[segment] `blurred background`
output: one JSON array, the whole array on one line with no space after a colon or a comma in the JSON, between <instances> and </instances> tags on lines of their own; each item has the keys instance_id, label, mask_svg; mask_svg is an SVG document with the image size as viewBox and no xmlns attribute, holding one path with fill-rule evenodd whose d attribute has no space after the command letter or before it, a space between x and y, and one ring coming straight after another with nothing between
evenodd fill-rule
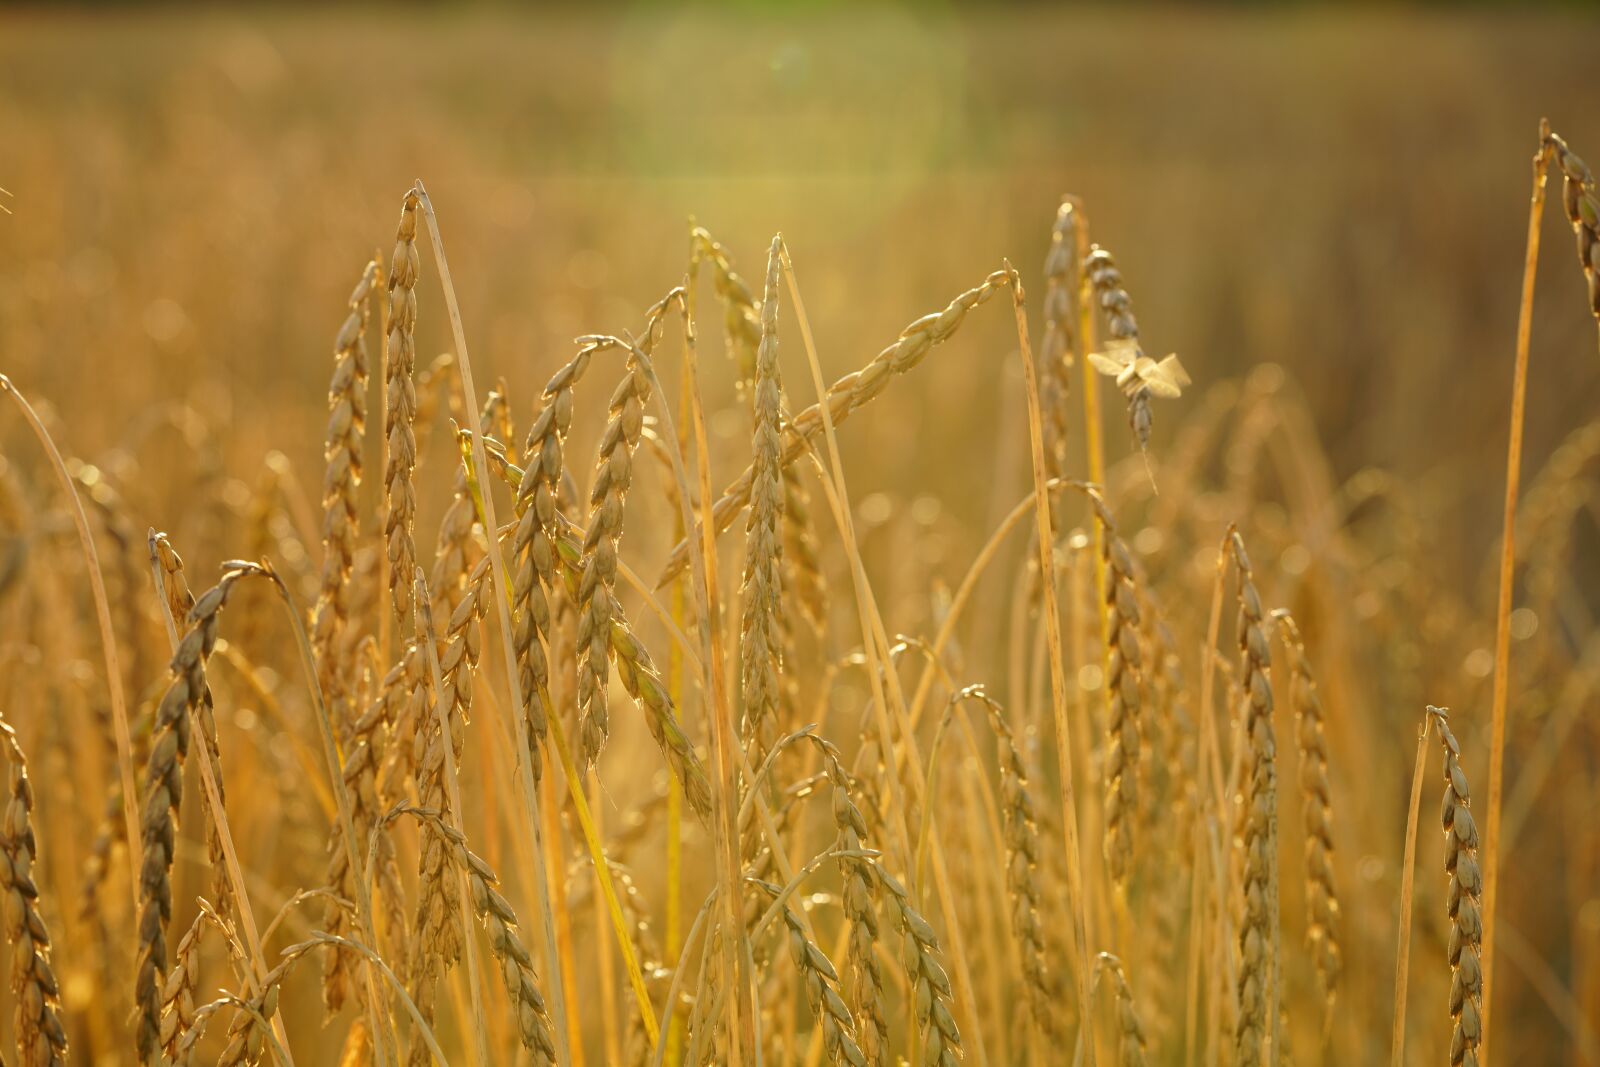
<instances>
[{"instance_id":1,"label":"blurred background","mask_svg":"<svg viewBox=\"0 0 1600 1067\"><path fill-rule=\"evenodd\" d=\"M1061 193L1083 196L1096 238L1118 256L1150 348L1177 351L1202 386L1271 361L1306 395L1337 476L1380 464L1419 487L1452 565L1474 567L1495 534L1531 153L1542 114L1578 148L1600 142L1592 72L1600 24L1584 10L1115 9L880 5L519 11L499 8L7 11L0 39L1 184L14 194L0 228L0 349L7 372L59 404L74 396L73 446L88 453L120 439L141 408L182 395L229 423L229 468L253 465L269 445L314 464L330 344L353 278L376 245L386 254L401 193L420 176L438 204L477 358L523 399L568 357L575 334L635 328L641 309L682 277L691 216L723 241L757 285L769 237L781 229L793 251L830 377L864 362L901 329L1009 258L1035 280ZM1010 325L998 314L973 323L972 341L903 385L848 436L880 459L861 477L903 487L934 456L944 497L987 496L992 463L948 446L996 417ZM1594 332L1558 205L1550 214L1530 389L1528 457L1534 465L1595 408ZM441 314L423 310L423 356L449 344ZM730 368L714 364L709 389L729 389ZM1158 418L1158 442L1181 411Z\"/></svg>"}]
</instances>

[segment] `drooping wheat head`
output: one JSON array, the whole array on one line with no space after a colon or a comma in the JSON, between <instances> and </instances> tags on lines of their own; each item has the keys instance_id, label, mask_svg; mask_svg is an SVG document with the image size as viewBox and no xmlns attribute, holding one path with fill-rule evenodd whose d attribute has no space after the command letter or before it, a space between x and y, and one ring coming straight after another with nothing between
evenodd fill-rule
<instances>
[{"instance_id":1,"label":"drooping wheat head","mask_svg":"<svg viewBox=\"0 0 1600 1067\"><path fill-rule=\"evenodd\" d=\"M148 541L149 552L162 575L167 609L178 632L182 631L194 602L186 577L182 560L164 533L152 531ZM202 790L202 810L206 812L205 830L213 894L223 916L231 914L235 905L233 887L228 877L225 855L216 819L211 815L209 794ZM198 720L207 742L212 774L219 798L226 804L226 792L222 770L213 696L208 685L203 688L197 708Z\"/></svg>"},{"instance_id":2,"label":"drooping wheat head","mask_svg":"<svg viewBox=\"0 0 1600 1067\"><path fill-rule=\"evenodd\" d=\"M521 939L518 920L513 908L498 890L499 879L488 863L467 848L464 835L446 822L436 810L409 809L437 836L444 856L466 875L471 906L483 926L513 1008L519 1040L537 1067L554 1063L556 1056L549 1015L535 978L531 954Z\"/></svg>"},{"instance_id":3,"label":"drooping wheat head","mask_svg":"<svg viewBox=\"0 0 1600 1067\"><path fill-rule=\"evenodd\" d=\"M1145 1067L1147 1043L1137 1006L1122 961L1111 953L1101 952L1096 959L1097 978L1109 977L1113 989L1118 1023L1118 1067Z\"/></svg>"},{"instance_id":4,"label":"drooping wheat head","mask_svg":"<svg viewBox=\"0 0 1600 1067\"><path fill-rule=\"evenodd\" d=\"M839 978L836 970L823 951L808 937L804 926L791 908L785 904L779 909L785 928L790 956L800 975L808 1003L822 1029L824 1049L830 1063L838 1067L865 1067L868 1061L856 1041L854 1021L838 991ZM768 882L756 881L757 886L776 898L782 893L781 887Z\"/></svg>"},{"instance_id":5,"label":"drooping wheat head","mask_svg":"<svg viewBox=\"0 0 1600 1067\"><path fill-rule=\"evenodd\" d=\"M689 275L692 280L701 261L708 263L712 269L713 288L724 309L724 331L729 355L735 362L736 380L741 390L754 380L757 373L758 349L762 333L761 318L749 286L735 270L725 248L703 227L694 227L691 232Z\"/></svg>"},{"instance_id":6,"label":"drooping wheat head","mask_svg":"<svg viewBox=\"0 0 1600 1067\"><path fill-rule=\"evenodd\" d=\"M1545 141L1563 178L1563 206L1575 233L1579 260L1587 283L1590 309L1600 324L1600 199L1597 195L1594 175L1582 159L1573 153L1561 137L1548 131Z\"/></svg>"},{"instance_id":7,"label":"drooping wheat head","mask_svg":"<svg viewBox=\"0 0 1600 1067\"><path fill-rule=\"evenodd\" d=\"M921 1063L927 1067L954 1067L962 1061L961 1036L952 1012L953 993L937 937L932 927L914 906L904 886L879 866L876 870L880 884L886 891L885 900L894 912L903 937L902 961L911 989L913 1011L921 1036Z\"/></svg>"},{"instance_id":8,"label":"drooping wheat head","mask_svg":"<svg viewBox=\"0 0 1600 1067\"><path fill-rule=\"evenodd\" d=\"M153 738L146 769L141 824L143 855L139 877L140 915L138 925L139 948L135 986L138 1013L136 1047L141 1063L150 1064L156 1055L160 1032L161 994L167 974L167 926L171 919L172 897L170 877L177 841L177 816L182 797L182 767L188 748L192 716L198 714L207 696L206 663L216 644L220 612L240 580L267 573L256 565L235 561L226 564L219 583L199 597L186 613L187 629L170 664L172 679L157 709Z\"/></svg>"}]
</instances>

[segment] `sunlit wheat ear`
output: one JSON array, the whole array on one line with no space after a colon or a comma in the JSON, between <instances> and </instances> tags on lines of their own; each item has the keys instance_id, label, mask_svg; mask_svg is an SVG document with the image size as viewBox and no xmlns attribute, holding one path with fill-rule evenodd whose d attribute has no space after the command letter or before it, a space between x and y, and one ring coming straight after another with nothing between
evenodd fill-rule
<instances>
[{"instance_id":1,"label":"sunlit wheat ear","mask_svg":"<svg viewBox=\"0 0 1600 1067\"><path fill-rule=\"evenodd\" d=\"M0 892L4 898L3 922L11 950L10 990L15 998L15 1035L22 1064L28 1067L59 1067L65 1063L68 1043L61 1021L60 989L51 962L51 937L40 910L39 891L32 875L38 847L33 825L34 796L25 756L12 726L0 718L0 750L8 767L8 786L3 825L0 829Z\"/></svg>"},{"instance_id":2,"label":"sunlit wheat ear","mask_svg":"<svg viewBox=\"0 0 1600 1067\"><path fill-rule=\"evenodd\" d=\"M1006 854L1006 885L1010 896L1011 928L1018 945L1023 974L1033 1018L1044 1035L1058 1035L1061 1025L1055 1007L1041 917L1039 874L1041 844L1034 800L1022 755L1002 707L980 686L970 686L954 695L956 699L975 700L982 705L997 742L997 758L999 766L1001 813Z\"/></svg>"},{"instance_id":3,"label":"sunlit wheat ear","mask_svg":"<svg viewBox=\"0 0 1600 1067\"><path fill-rule=\"evenodd\" d=\"M805 736L811 741L823 762L822 780L829 785L833 824L838 832L839 866L842 879L841 902L848 928L847 965L850 973L849 1004L857 1025L856 1037L865 1063L874 1067L889 1061L889 1027L884 1008L883 978L878 956L879 926L877 907L877 873L872 860L861 854L869 835L866 820L852 793L853 778L843 769L836 746L809 732ZM818 784L809 781L797 785L808 792ZM780 817L792 808L787 804L780 808Z\"/></svg>"},{"instance_id":4,"label":"sunlit wheat ear","mask_svg":"<svg viewBox=\"0 0 1600 1067\"><path fill-rule=\"evenodd\" d=\"M187 582L182 560L165 534L152 531L148 539L148 549L162 575L168 610L179 633L186 626L189 613L195 602ZM200 802L206 812L205 829L213 892L220 913L225 916L234 915L234 892L228 876L225 853L216 819L209 816L210 799L203 789ZM211 769L219 797L227 804L215 716L214 700L209 685L204 685L195 708L211 759Z\"/></svg>"},{"instance_id":5,"label":"sunlit wheat ear","mask_svg":"<svg viewBox=\"0 0 1600 1067\"><path fill-rule=\"evenodd\" d=\"M428 587L434 600L433 613L438 622L447 622L461 601L470 572L481 554L481 548L473 537L476 519L475 507L467 478L467 463L456 464L450 502L441 520L436 543L434 565L428 580ZM479 414L479 428L482 433L490 433L497 423L506 418L508 405L500 392L492 391L487 394ZM465 458L470 449L470 439L465 429L458 429L457 442Z\"/></svg>"},{"instance_id":6,"label":"sunlit wheat ear","mask_svg":"<svg viewBox=\"0 0 1600 1067\"><path fill-rule=\"evenodd\" d=\"M729 355L735 360L736 378L742 390L757 376L757 353L762 331L759 313L749 286L734 269L725 248L704 228L694 227L691 232L690 272L691 280L700 261L708 263L712 267L713 288L724 308L724 329Z\"/></svg>"},{"instance_id":7,"label":"sunlit wheat ear","mask_svg":"<svg viewBox=\"0 0 1600 1067\"><path fill-rule=\"evenodd\" d=\"M440 830L451 817L452 803L447 774L446 744L454 764L459 767L472 700L475 670L481 653L481 620L488 607L490 560L485 555L469 578L461 599L445 626L439 658L441 713L448 736L439 728L439 715L425 713L413 739L419 799L425 808L441 813L442 821L424 823L419 874L420 891L412 942L412 995L424 1017L433 1022L437 982L461 958L463 931L460 924L459 880L449 866L451 841ZM425 1067L427 1050L414 1045L411 1061L419 1067Z\"/></svg>"},{"instance_id":8,"label":"sunlit wheat ear","mask_svg":"<svg viewBox=\"0 0 1600 1067\"><path fill-rule=\"evenodd\" d=\"M1436 723L1444 752L1443 775L1445 783L1440 818L1445 836L1445 868L1449 876L1447 907L1451 924L1448 940L1448 957L1453 972L1449 998L1453 1026L1449 1062L1456 1067L1479 1067L1478 1049L1483 1039L1483 985L1480 958L1483 937L1482 900L1483 875L1478 860L1478 832L1471 812L1468 782L1459 762L1461 748L1449 726L1448 710L1429 706L1428 711Z\"/></svg>"},{"instance_id":9,"label":"sunlit wheat ear","mask_svg":"<svg viewBox=\"0 0 1600 1067\"><path fill-rule=\"evenodd\" d=\"M1105 319L1109 340L1102 352L1090 353L1088 358L1098 372L1114 379L1127 400L1130 424L1141 452L1147 452L1153 421L1150 403L1153 397L1176 398L1191 380L1175 353L1158 361L1145 355L1140 345L1138 324L1132 309L1131 298L1122 283L1122 277L1110 253L1095 245L1083 266Z\"/></svg>"},{"instance_id":10,"label":"sunlit wheat ear","mask_svg":"<svg viewBox=\"0 0 1600 1067\"><path fill-rule=\"evenodd\" d=\"M746 521L746 554L742 593L741 652L744 744L753 761L759 762L776 739L780 714L780 673L783 667L782 545L778 534L785 496L779 461L781 389L777 332L780 241L775 238L769 253L752 396L754 410L752 503Z\"/></svg>"},{"instance_id":11,"label":"sunlit wheat ear","mask_svg":"<svg viewBox=\"0 0 1600 1067\"><path fill-rule=\"evenodd\" d=\"M1590 309L1600 324L1600 199L1597 195L1594 176L1583 160L1573 153L1561 137L1550 131L1546 136L1546 142L1563 177L1563 202L1566 213L1575 233L1579 260L1587 282Z\"/></svg>"},{"instance_id":12,"label":"sunlit wheat ear","mask_svg":"<svg viewBox=\"0 0 1600 1067\"><path fill-rule=\"evenodd\" d=\"M902 959L911 988L912 1008L922 1037L921 1062L928 1067L954 1067L961 1062L961 1036L952 1013L953 993L937 938L930 924L914 907L905 886L877 866L878 878L885 892L883 899L895 915L903 937Z\"/></svg>"},{"instance_id":13,"label":"sunlit wheat ear","mask_svg":"<svg viewBox=\"0 0 1600 1067\"><path fill-rule=\"evenodd\" d=\"M135 986L137 1006L136 1045L141 1064L155 1061L160 1033L161 994L167 974L167 926L171 919L172 899L170 875L176 847L178 810L182 797L182 767L188 748L191 719L207 697L206 663L217 642L219 614L239 580L266 573L256 565L236 562L226 564L221 581L195 601L187 614L187 629L171 664L172 679L158 707L145 780L141 818L143 857L139 878L139 947Z\"/></svg>"},{"instance_id":14,"label":"sunlit wheat ear","mask_svg":"<svg viewBox=\"0 0 1600 1067\"><path fill-rule=\"evenodd\" d=\"M1242 538L1234 531L1228 540L1239 580L1238 636L1245 753L1243 812L1242 920L1239 931L1239 963L1235 1028L1235 1062L1242 1066L1260 1064L1263 1042L1277 1021L1278 915L1276 742L1273 727L1273 692L1268 676L1270 650L1263 626L1263 612Z\"/></svg>"},{"instance_id":15,"label":"sunlit wheat ear","mask_svg":"<svg viewBox=\"0 0 1600 1067\"><path fill-rule=\"evenodd\" d=\"M1119 1067L1146 1067L1147 1041L1135 998L1121 959L1109 952L1100 952L1095 961L1096 982L1108 979L1112 987L1117 1019ZM1092 1039L1086 1028L1085 1037Z\"/></svg>"},{"instance_id":16,"label":"sunlit wheat ear","mask_svg":"<svg viewBox=\"0 0 1600 1067\"><path fill-rule=\"evenodd\" d=\"M1141 754L1144 655L1141 650L1139 599L1131 553L1121 538L1108 507L1098 492L1088 493L1102 531L1100 541L1107 577L1105 589L1106 607L1107 682L1110 698L1106 763L1105 856L1110 877L1119 885L1126 886L1134 855L1133 832L1138 813Z\"/></svg>"},{"instance_id":17,"label":"sunlit wheat ear","mask_svg":"<svg viewBox=\"0 0 1600 1067\"><path fill-rule=\"evenodd\" d=\"M1290 701L1297 720L1296 736L1299 753L1299 771L1305 834L1307 933L1312 955L1330 1009L1336 991L1342 965L1339 925L1340 904L1334 882L1333 840L1334 817L1328 775L1328 756L1324 731L1324 715L1318 688L1298 625L1286 609L1280 609L1272 613L1280 628L1291 671Z\"/></svg>"},{"instance_id":18,"label":"sunlit wheat ear","mask_svg":"<svg viewBox=\"0 0 1600 1067\"><path fill-rule=\"evenodd\" d=\"M411 624L412 585L416 556L414 537L416 494L415 488L417 397L415 383L416 288L419 276L419 257L416 245L419 200L415 190L409 190L404 198L388 280L389 306L388 364L385 371L387 462L385 473L386 516L384 529L390 568L390 595L402 633Z\"/></svg>"},{"instance_id":19,"label":"sunlit wheat ear","mask_svg":"<svg viewBox=\"0 0 1600 1067\"><path fill-rule=\"evenodd\" d=\"M375 825L385 807L382 774L386 761L400 764L392 767L393 789L412 777L410 738L391 744L402 724L414 731L424 714L422 649L415 641L408 643L401 659L378 685L376 694L352 725L347 738L343 775L360 856L365 854ZM407 958L407 926L404 889L401 883L394 845L387 832L379 830L375 846L376 903L388 954L395 959ZM331 943L324 952L323 1000L329 1012L337 1012L354 988L357 954ZM340 826L336 822L329 852L327 882L344 900L356 899L354 879L361 875L350 868ZM338 937L356 931L346 909L331 901L324 912L322 929Z\"/></svg>"},{"instance_id":20,"label":"sunlit wheat ear","mask_svg":"<svg viewBox=\"0 0 1600 1067\"><path fill-rule=\"evenodd\" d=\"M626 494L632 482L632 460L642 429L643 411L650 398L651 386L643 361L645 354L635 351L628 360L624 376L611 397L610 417L602 437L590 501L589 520L584 543L584 554L577 594L579 667L578 688L580 751L582 764L591 765L597 760L609 734L609 709L606 688L609 676L608 633L613 612L618 547L623 525Z\"/></svg>"},{"instance_id":21,"label":"sunlit wheat ear","mask_svg":"<svg viewBox=\"0 0 1600 1067\"><path fill-rule=\"evenodd\" d=\"M208 901L202 899L194 920L177 947L172 968L162 994L163 1010L161 1025L161 1045L163 1052L170 1060L177 1061L181 1044L195 1024L196 1014L195 996L201 979L200 951L207 928L219 930L230 945L237 943L225 921Z\"/></svg>"},{"instance_id":22,"label":"sunlit wheat ear","mask_svg":"<svg viewBox=\"0 0 1600 1067\"><path fill-rule=\"evenodd\" d=\"M526 466L518 471L514 486L515 530L512 541L513 646L524 696L530 746L536 750L530 765L539 769L538 751L549 732L545 699L549 692L550 666L544 648L552 642L550 602L560 581L561 555L556 546L565 532L557 507L569 475L564 458L565 439L572 422L575 388L588 371L596 354L626 345L614 338L583 338L578 354L553 376L542 392L542 406L530 428L522 451ZM647 311L643 346L654 342L669 311L683 305L684 289L676 287ZM491 461L508 470L515 469L504 454L491 454ZM619 534L621 518L619 497L615 525ZM608 548L614 564L615 543ZM588 650L580 644L580 660ZM597 631L604 641L605 627ZM631 474L631 446L628 451Z\"/></svg>"},{"instance_id":23,"label":"sunlit wheat ear","mask_svg":"<svg viewBox=\"0 0 1600 1067\"><path fill-rule=\"evenodd\" d=\"M501 977L511 1002L520 1042L538 1066L555 1062L556 1054L549 1015L533 971L532 956L521 939L516 912L498 890L499 879L488 863L467 848L465 835L445 821L438 809L403 807L389 813L385 821L403 813L419 818L441 845L441 857L466 875L472 909L483 925L493 955L500 965Z\"/></svg>"},{"instance_id":24,"label":"sunlit wheat ear","mask_svg":"<svg viewBox=\"0 0 1600 1067\"><path fill-rule=\"evenodd\" d=\"M1044 333L1039 348L1039 388L1047 474L1052 478L1064 477L1068 434L1067 404L1076 343L1076 297L1079 283L1076 244L1077 211L1070 199L1063 201L1058 210L1044 267L1046 289L1043 303Z\"/></svg>"},{"instance_id":25,"label":"sunlit wheat ear","mask_svg":"<svg viewBox=\"0 0 1600 1067\"><path fill-rule=\"evenodd\" d=\"M898 338L861 369L837 380L828 388L827 401L832 421L837 425L884 390L894 377L911 371L936 347L953 336L973 308L987 302L997 290L1011 286L1014 276L1008 269L992 272L981 284L957 296L944 310L921 317L907 326ZM824 430L821 404L813 404L792 418L784 428L781 462L786 468L807 451ZM725 489L713 508L714 524L718 532L726 530L749 501L755 472L749 468ZM689 564L688 541L681 541L674 549L658 582L658 587L666 584Z\"/></svg>"},{"instance_id":26,"label":"sunlit wheat ear","mask_svg":"<svg viewBox=\"0 0 1600 1067\"><path fill-rule=\"evenodd\" d=\"M807 1001L822 1030L824 1047L830 1063L840 1067L864 1067L869 1062L856 1042L854 1024L850 1012L837 991L839 977L834 967L820 948L808 938L804 927L791 908L784 904L781 909L790 956L800 974ZM765 882L756 882L759 887L776 898L781 892L781 887Z\"/></svg>"},{"instance_id":27,"label":"sunlit wheat ear","mask_svg":"<svg viewBox=\"0 0 1600 1067\"><path fill-rule=\"evenodd\" d=\"M309 941L286 949L278 964L263 978L259 988L243 999L227 998L242 1009L235 1014L225 1037L226 1044L217 1061L217 1067L250 1067L261 1062L276 1039L272 1036L270 1025L280 1006L282 985L293 967L319 944L315 941ZM203 1032L203 1020L214 1011L210 1004L197 1011L196 1025L186 1034L174 1063L184 1065L192 1063L195 1043Z\"/></svg>"},{"instance_id":28,"label":"sunlit wheat ear","mask_svg":"<svg viewBox=\"0 0 1600 1067\"><path fill-rule=\"evenodd\" d=\"M328 391L329 417L325 434L324 456L326 464L322 492L323 516L323 555L319 591L312 630L321 688L340 729L349 727L348 695L354 665L343 659L348 646L341 637L350 624L350 585L360 533L359 499L365 431L368 370L365 336L370 304L368 296L379 282L379 265L369 261L349 299L347 315L334 340L334 369Z\"/></svg>"}]
</instances>

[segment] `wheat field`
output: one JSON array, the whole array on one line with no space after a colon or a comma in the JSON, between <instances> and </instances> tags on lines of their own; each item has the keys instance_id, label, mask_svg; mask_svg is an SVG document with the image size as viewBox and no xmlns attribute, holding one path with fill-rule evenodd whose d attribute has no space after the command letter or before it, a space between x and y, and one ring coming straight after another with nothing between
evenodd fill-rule
<instances>
[{"instance_id":1,"label":"wheat field","mask_svg":"<svg viewBox=\"0 0 1600 1067\"><path fill-rule=\"evenodd\" d=\"M1597 334L1600 317L1600 126L1584 108L1598 26L1582 13L997 11L884 6L779 10L6 11L0 42L0 209L0 890L9 968L0 1007L0 1063L390 1065L1600 1064L1600 687Z\"/></svg>"}]
</instances>

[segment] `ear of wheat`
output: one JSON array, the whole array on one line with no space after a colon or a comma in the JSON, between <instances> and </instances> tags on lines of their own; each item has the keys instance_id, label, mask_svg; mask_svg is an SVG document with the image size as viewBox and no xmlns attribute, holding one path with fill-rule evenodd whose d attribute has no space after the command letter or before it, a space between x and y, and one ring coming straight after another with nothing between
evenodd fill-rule
<instances>
[{"instance_id":1,"label":"ear of wheat","mask_svg":"<svg viewBox=\"0 0 1600 1067\"><path fill-rule=\"evenodd\" d=\"M1429 706L1428 711L1435 721L1444 753L1443 775L1445 784L1441 808L1441 820L1445 837L1445 868L1449 876L1447 903L1450 926L1447 951L1452 973L1449 1002L1453 1025L1449 1060L1454 1067L1478 1067L1480 1046L1483 1040L1483 980L1480 959L1483 938L1482 899L1483 876L1478 859L1478 832L1471 812L1469 785L1460 765L1461 748L1449 726L1448 710Z\"/></svg>"},{"instance_id":2,"label":"ear of wheat","mask_svg":"<svg viewBox=\"0 0 1600 1067\"><path fill-rule=\"evenodd\" d=\"M1268 676L1270 650L1263 626L1263 611L1242 537L1234 530L1229 541L1239 580L1238 639L1241 669L1240 679L1246 764L1243 774L1244 865L1242 886L1243 918L1239 931L1239 963L1234 1055L1240 1067L1261 1063L1262 1048L1271 1036L1268 1030L1277 1025L1278 938L1277 919L1277 798L1276 743L1273 725L1273 691Z\"/></svg>"},{"instance_id":3,"label":"ear of wheat","mask_svg":"<svg viewBox=\"0 0 1600 1067\"><path fill-rule=\"evenodd\" d=\"M4 926L12 950L10 988L16 1000L15 1031L21 1063L29 1067L58 1067L65 1064L68 1042L61 1021L60 989L51 962L51 936L39 908L39 891L32 874L38 847L33 825L34 796L25 756L12 726L0 718L0 740L8 770L8 792L0 836L0 891L4 896Z\"/></svg>"}]
</instances>

